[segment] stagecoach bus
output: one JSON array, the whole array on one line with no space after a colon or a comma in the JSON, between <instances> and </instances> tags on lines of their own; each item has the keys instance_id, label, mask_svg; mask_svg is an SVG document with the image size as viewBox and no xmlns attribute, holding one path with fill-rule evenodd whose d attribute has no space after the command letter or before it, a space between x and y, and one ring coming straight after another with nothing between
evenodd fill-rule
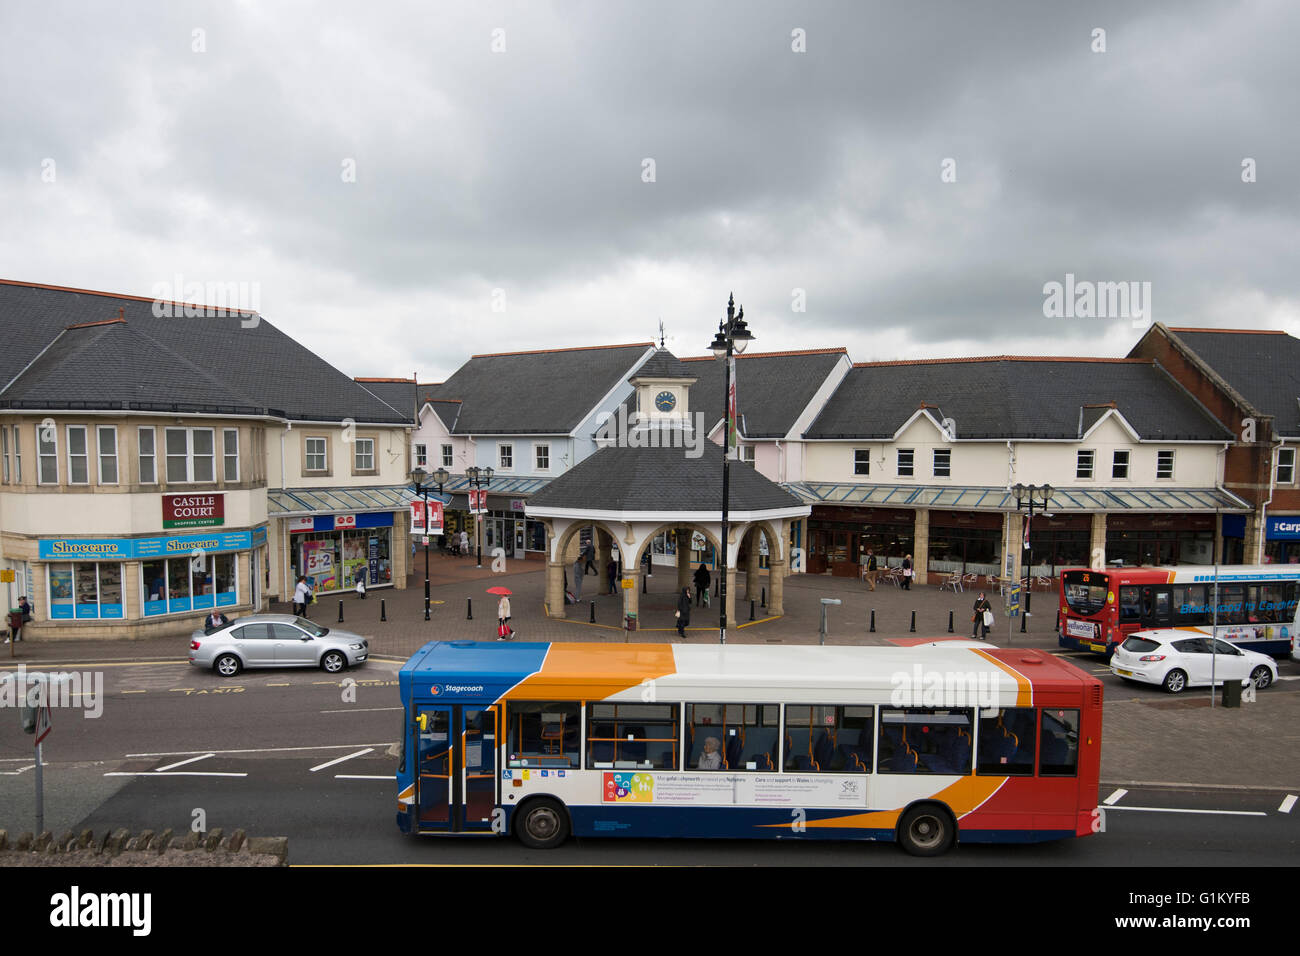
<instances>
[{"instance_id":1,"label":"stagecoach bus","mask_svg":"<svg viewBox=\"0 0 1300 956\"><path fill-rule=\"evenodd\" d=\"M485 643L456 641L425 644L399 671L399 689L404 709L396 823L404 833L512 835L532 848L551 848L575 836L895 840L914 855L938 855L957 842L1031 842L1086 835L1094 830L1098 793L1103 685L1067 661L1036 650L1004 650L955 641L915 647L727 646L567 643Z\"/></svg>"},{"instance_id":2,"label":"stagecoach bus","mask_svg":"<svg viewBox=\"0 0 1300 956\"><path fill-rule=\"evenodd\" d=\"M1221 566L1217 569L1204 565L1099 569L1077 568L1062 571L1058 621L1060 646L1109 654L1134 631L1175 627L1197 628L1250 650L1273 655L1288 655L1295 632L1300 582L1300 565Z\"/></svg>"}]
</instances>

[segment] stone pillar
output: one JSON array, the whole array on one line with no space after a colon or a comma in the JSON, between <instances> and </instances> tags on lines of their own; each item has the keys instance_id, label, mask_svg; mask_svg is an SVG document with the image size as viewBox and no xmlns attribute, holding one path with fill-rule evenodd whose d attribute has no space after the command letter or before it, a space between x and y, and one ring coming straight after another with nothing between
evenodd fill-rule
<instances>
[{"instance_id":1,"label":"stone pillar","mask_svg":"<svg viewBox=\"0 0 1300 956\"><path fill-rule=\"evenodd\" d=\"M768 601L767 616L780 616L784 614L783 601L784 579L786 572L786 564L785 560L772 557L769 562L768 585Z\"/></svg>"},{"instance_id":2,"label":"stone pillar","mask_svg":"<svg viewBox=\"0 0 1300 956\"><path fill-rule=\"evenodd\" d=\"M1024 558L1023 538L1024 518L1023 513L1005 512L1004 517L1004 547L1008 550L1004 553L1002 570L1005 575L1006 568L1006 553L1010 554L1013 560L1012 572L1011 576L1013 582L1020 580L1023 575L1022 563Z\"/></svg>"},{"instance_id":3,"label":"stone pillar","mask_svg":"<svg viewBox=\"0 0 1300 956\"><path fill-rule=\"evenodd\" d=\"M603 585L606 579L606 569L611 557L611 541L608 534L597 527L595 533L596 555L596 564L599 578L602 583L600 590L603 594L604 589Z\"/></svg>"},{"instance_id":4,"label":"stone pillar","mask_svg":"<svg viewBox=\"0 0 1300 956\"><path fill-rule=\"evenodd\" d=\"M1098 569L1104 569L1106 562L1105 548L1106 544L1107 514L1103 512L1091 515L1091 531L1089 561L1089 566ZM1216 548L1217 546L1217 531L1216 533Z\"/></svg>"},{"instance_id":5,"label":"stone pillar","mask_svg":"<svg viewBox=\"0 0 1300 956\"><path fill-rule=\"evenodd\" d=\"M549 617L562 619L566 617L564 586L564 563L555 561L547 560L545 593Z\"/></svg>"},{"instance_id":6,"label":"stone pillar","mask_svg":"<svg viewBox=\"0 0 1300 956\"><path fill-rule=\"evenodd\" d=\"M1243 546L1243 564L1257 564L1262 562L1266 531L1266 525L1258 510L1246 516Z\"/></svg>"},{"instance_id":7,"label":"stone pillar","mask_svg":"<svg viewBox=\"0 0 1300 956\"><path fill-rule=\"evenodd\" d=\"M624 618L630 614L638 614L638 628L644 626L644 622L639 620L639 598L641 586L642 574L639 566L631 569L625 569L623 579L631 579L633 587L622 590L623 596L623 610Z\"/></svg>"},{"instance_id":8,"label":"stone pillar","mask_svg":"<svg viewBox=\"0 0 1300 956\"><path fill-rule=\"evenodd\" d=\"M677 587L679 595L681 590L692 586L692 570L690 562L690 548L692 537L692 529L676 529L677 573Z\"/></svg>"},{"instance_id":9,"label":"stone pillar","mask_svg":"<svg viewBox=\"0 0 1300 956\"><path fill-rule=\"evenodd\" d=\"M929 508L916 508L915 513L912 557L915 583L929 584L928 568Z\"/></svg>"},{"instance_id":10,"label":"stone pillar","mask_svg":"<svg viewBox=\"0 0 1300 956\"><path fill-rule=\"evenodd\" d=\"M129 561L124 563L122 582L123 621L139 621L143 619L143 605L141 599L141 591L142 561ZM241 594L250 595L245 585L247 578L246 562L242 561L237 569L237 581ZM245 554L241 554L239 558L245 558ZM16 606L17 598L12 602Z\"/></svg>"},{"instance_id":11,"label":"stone pillar","mask_svg":"<svg viewBox=\"0 0 1300 956\"><path fill-rule=\"evenodd\" d=\"M746 587L745 600L759 600L759 536L761 532L757 527L750 532L745 569L746 577Z\"/></svg>"},{"instance_id":12,"label":"stone pillar","mask_svg":"<svg viewBox=\"0 0 1300 956\"><path fill-rule=\"evenodd\" d=\"M734 567L727 567L726 572L726 588L727 592L726 603L726 614L729 632L733 631L738 625L736 614L736 572Z\"/></svg>"}]
</instances>

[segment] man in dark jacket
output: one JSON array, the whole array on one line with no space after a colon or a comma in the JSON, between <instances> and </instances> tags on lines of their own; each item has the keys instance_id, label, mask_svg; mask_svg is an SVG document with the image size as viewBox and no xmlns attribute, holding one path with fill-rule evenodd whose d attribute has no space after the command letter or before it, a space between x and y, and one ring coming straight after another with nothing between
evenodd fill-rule
<instances>
[{"instance_id":1,"label":"man in dark jacket","mask_svg":"<svg viewBox=\"0 0 1300 956\"><path fill-rule=\"evenodd\" d=\"M984 593L980 592L974 604L974 610L972 638L977 638L980 627L983 630L981 639L988 640L989 626L985 621L985 611L991 612L992 608Z\"/></svg>"},{"instance_id":2,"label":"man in dark jacket","mask_svg":"<svg viewBox=\"0 0 1300 956\"><path fill-rule=\"evenodd\" d=\"M691 608L691 596L688 588L683 588L677 602L676 626L680 638L685 640L685 628L689 625Z\"/></svg>"},{"instance_id":3,"label":"man in dark jacket","mask_svg":"<svg viewBox=\"0 0 1300 956\"><path fill-rule=\"evenodd\" d=\"M696 601L698 607L703 599L703 595L707 592L711 584L711 577L709 571L702 562L698 567L694 574L693 579L696 591Z\"/></svg>"}]
</instances>

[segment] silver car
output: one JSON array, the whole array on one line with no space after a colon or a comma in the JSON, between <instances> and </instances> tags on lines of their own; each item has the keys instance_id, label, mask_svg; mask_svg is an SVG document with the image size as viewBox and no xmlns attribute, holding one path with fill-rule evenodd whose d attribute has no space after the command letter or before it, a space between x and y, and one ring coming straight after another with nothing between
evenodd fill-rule
<instances>
[{"instance_id":1,"label":"silver car","mask_svg":"<svg viewBox=\"0 0 1300 956\"><path fill-rule=\"evenodd\" d=\"M225 627L210 631L201 629L194 631L191 637L189 663L202 668L211 668L224 677L233 677L246 667L319 667L329 673L337 673L349 666L364 663L368 656L368 641L360 635L319 625L305 618L286 614L256 614L238 618Z\"/></svg>"}]
</instances>

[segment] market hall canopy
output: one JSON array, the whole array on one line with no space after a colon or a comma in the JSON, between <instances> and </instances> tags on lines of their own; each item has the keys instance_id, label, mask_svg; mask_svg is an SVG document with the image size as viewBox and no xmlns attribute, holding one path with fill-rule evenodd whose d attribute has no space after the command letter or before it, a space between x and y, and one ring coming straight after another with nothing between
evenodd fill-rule
<instances>
[{"instance_id":1,"label":"market hall canopy","mask_svg":"<svg viewBox=\"0 0 1300 956\"><path fill-rule=\"evenodd\" d=\"M380 488L314 488L272 489L267 492L267 509L269 518L292 515L315 515L393 511L406 511L411 503L422 499L410 485ZM430 493L428 498L448 503L450 496L445 495L440 499L436 493Z\"/></svg>"},{"instance_id":2,"label":"market hall canopy","mask_svg":"<svg viewBox=\"0 0 1300 956\"><path fill-rule=\"evenodd\" d=\"M1014 494L1006 488L863 484L848 483L792 482L784 486L804 501L813 504L832 504L949 509L975 511L1014 511L1017 507ZM1127 512L1250 512L1252 508L1241 499L1223 489L1143 488L1053 488L1049 509L1056 513Z\"/></svg>"}]
</instances>

